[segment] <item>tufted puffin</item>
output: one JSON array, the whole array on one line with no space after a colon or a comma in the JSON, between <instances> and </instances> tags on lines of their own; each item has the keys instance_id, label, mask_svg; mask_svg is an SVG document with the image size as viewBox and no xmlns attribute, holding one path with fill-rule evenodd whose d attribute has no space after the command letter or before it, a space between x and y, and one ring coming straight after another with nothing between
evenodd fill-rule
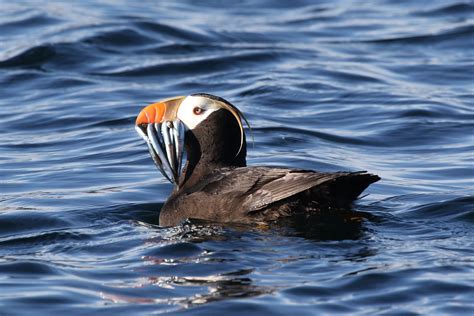
<instances>
[{"instance_id":1,"label":"tufted puffin","mask_svg":"<svg viewBox=\"0 0 474 316\"><path fill-rule=\"evenodd\" d=\"M167 179L175 185L173 191L161 210L159 220L161 226L173 226L187 219L200 219L216 222L252 224L271 222L296 215L317 213L349 208L352 202L371 184L379 180L378 176L361 171L357 172L320 172L289 168L254 166L250 167L246 166L246 140L242 120L248 123L239 110L229 102L222 98L210 94L198 93L186 97L181 96L163 100L145 107L139 114L136 120L136 130L146 142L153 160L158 168ZM185 166L181 164L182 160L186 160Z\"/></svg>"}]
</instances>

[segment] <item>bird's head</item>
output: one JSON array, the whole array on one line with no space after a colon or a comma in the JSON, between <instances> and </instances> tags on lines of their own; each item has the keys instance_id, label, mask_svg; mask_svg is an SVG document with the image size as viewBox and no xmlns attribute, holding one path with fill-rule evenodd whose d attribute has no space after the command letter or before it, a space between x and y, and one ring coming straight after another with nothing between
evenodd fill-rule
<instances>
[{"instance_id":1,"label":"bird's head","mask_svg":"<svg viewBox=\"0 0 474 316\"><path fill-rule=\"evenodd\" d=\"M246 153L245 135L242 123L243 115L237 108L227 101L219 97L207 94L200 93L184 97L182 96L163 100L145 107L138 116L136 122L136 130L144 139L148 145L153 160L162 173L169 181L178 185L182 170L183 151L187 154L188 164L192 164L192 170L200 161L203 168L211 168L215 166L244 166Z\"/></svg>"}]
</instances>

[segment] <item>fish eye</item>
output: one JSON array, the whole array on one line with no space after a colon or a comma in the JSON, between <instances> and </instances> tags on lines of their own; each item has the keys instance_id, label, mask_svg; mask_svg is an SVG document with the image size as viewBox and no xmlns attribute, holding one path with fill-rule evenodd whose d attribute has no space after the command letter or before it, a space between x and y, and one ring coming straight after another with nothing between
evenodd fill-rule
<instances>
[{"instance_id":1,"label":"fish eye","mask_svg":"<svg viewBox=\"0 0 474 316\"><path fill-rule=\"evenodd\" d=\"M203 109L199 107L195 107L193 108L193 112L195 115L199 115L203 113Z\"/></svg>"}]
</instances>

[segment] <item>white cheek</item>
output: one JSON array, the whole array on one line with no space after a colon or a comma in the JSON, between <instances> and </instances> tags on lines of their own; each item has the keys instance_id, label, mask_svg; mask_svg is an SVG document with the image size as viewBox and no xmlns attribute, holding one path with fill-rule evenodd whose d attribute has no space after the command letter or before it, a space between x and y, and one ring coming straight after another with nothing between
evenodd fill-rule
<instances>
[{"instance_id":1,"label":"white cheek","mask_svg":"<svg viewBox=\"0 0 474 316\"><path fill-rule=\"evenodd\" d=\"M209 108L205 109L202 113L198 115L194 114L193 110L196 106L196 103L186 102L188 100L184 100L178 109L177 116L188 128L192 130L208 117L211 114L219 109L216 108Z\"/></svg>"}]
</instances>

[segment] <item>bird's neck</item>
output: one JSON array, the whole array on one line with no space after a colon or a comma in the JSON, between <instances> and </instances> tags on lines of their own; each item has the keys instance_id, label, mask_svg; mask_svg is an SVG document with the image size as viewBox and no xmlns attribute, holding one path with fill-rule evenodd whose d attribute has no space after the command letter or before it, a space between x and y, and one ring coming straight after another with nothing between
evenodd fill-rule
<instances>
[{"instance_id":1,"label":"bird's neck","mask_svg":"<svg viewBox=\"0 0 474 316\"><path fill-rule=\"evenodd\" d=\"M197 184L204 178L211 173L220 168L231 167L241 167L246 166L246 145L245 136L244 134L241 147L240 129L235 119L226 117L227 111L223 112L217 111L209 122L203 122L194 129L186 132L185 141L185 148L187 155L187 161L180 179L179 185L179 189L192 187ZM226 124L215 124L216 121L226 122Z\"/></svg>"}]
</instances>

